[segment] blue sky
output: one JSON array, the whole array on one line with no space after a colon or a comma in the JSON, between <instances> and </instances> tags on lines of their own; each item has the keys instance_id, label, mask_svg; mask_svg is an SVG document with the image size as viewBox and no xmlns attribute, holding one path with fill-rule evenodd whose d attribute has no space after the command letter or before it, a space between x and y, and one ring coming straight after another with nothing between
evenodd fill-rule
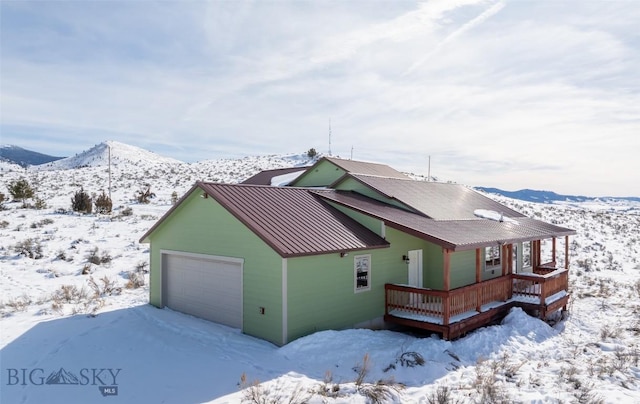
<instances>
[{"instance_id":1,"label":"blue sky","mask_svg":"<svg viewBox=\"0 0 640 404\"><path fill-rule=\"evenodd\" d=\"M573 194L640 196L640 9L636 1L536 1L456 0L419 2L364 1L111 1L4 1L0 2L1 29L1 142L53 155L73 155L103 141L114 139L188 162L251 155L302 153L312 147L327 153L331 119L333 155L356 159L386 163L401 170L426 174L429 155L433 174L444 180L509 189L532 188Z\"/></svg>"}]
</instances>

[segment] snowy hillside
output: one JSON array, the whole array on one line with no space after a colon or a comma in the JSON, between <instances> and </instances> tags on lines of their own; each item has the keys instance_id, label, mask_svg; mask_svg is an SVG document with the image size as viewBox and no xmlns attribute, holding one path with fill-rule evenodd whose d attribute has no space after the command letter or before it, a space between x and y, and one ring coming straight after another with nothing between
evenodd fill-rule
<instances>
[{"instance_id":1,"label":"snowy hillside","mask_svg":"<svg viewBox=\"0 0 640 404\"><path fill-rule=\"evenodd\" d=\"M29 150L13 145L0 145L0 161L3 161L13 163L25 167L33 165L43 164L60 159L63 157L57 157L44 154Z\"/></svg>"},{"instance_id":2,"label":"snowy hillside","mask_svg":"<svg viewBox=\"0 0 640 404\"><path fill-rule=\"evenodd\" d=\"M111 164L115 166L125 163L133 164L140 163L147 165L155 166L161 164L177 164L182 163L177 160L159 155L141 148L114 141L106 141L74 156L33 167L36 170L60 170L85 167L92 167L107 166L109 162L109 154L111 154Z\"/></svg>"},{"instance_id":3,"label":"snowy hillside","mask_svg":"<svg viewBox=\"0 0 640 404\"><path fill-rule=\"evenodd\" d=\"M308 164L305 156L267 156L186 164L133 152L114 144L111 155L122 159L112 169L113 214L107 215L71 213L71 197L81 188L92 194L108 188L107 167L103 164L104 150L92 152L93 160L75 160L63 169L0 171L1 187L18 178L27 178L46 207L29 200L25 209L20 202L5 201L0 220L0 403L153 402L181 403L214 401L218 403L259 402L365 403L377 396L384 402L408 403L449 402L621 403L640 402L640 215L636 211L587 205L546 205L492 196L527 215L576 229L579 235L572 237L570 285L572 298L567 319L548 324L514 309L500 325L485 327L451 343L434 336L386 331L352 330L319 332L279 348L229 328L165 309L148 306L148 246L137 241L172 205L172 201L199 180L237 183L261 170ZM155 195L148 204L138 203L135 194L148 186Z\"/></svg>"}]
</instances>

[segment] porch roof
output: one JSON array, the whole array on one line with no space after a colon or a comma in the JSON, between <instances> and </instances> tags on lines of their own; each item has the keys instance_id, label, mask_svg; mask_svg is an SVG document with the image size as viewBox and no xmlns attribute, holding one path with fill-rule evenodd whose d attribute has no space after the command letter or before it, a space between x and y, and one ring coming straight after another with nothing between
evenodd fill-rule
<instances>
[{"instance_id":1,"label":"porch roof","mask_svg":"<svg viewBox=\"0 0 640 404\"><path fill-rule=\"evenodd\" d=\"M502 214L506 217L523 217L524 215L468 187L458 184L420 181L398 178L391 178L349 173L339 181L350 177L371 188L386 197L397 201L418 213L435 220L455 220L476 219L474 212L479 209L495 211Z\"/></svg>"},{"instance_id":2,"label":"porch roof","mask_svg":"<svg viewBox=\"0 0 640 404\"><path fill-rule=\"evenodd\" d=\"M436 220L374 200L352 191L337 191L329 193L317 193L324 199L384 221L386 225L400 230L429 241L448 249L459 251L500 244L506 244L576 234L574 230L558 226L523 216L518 216L509 221L501 222L477 217L458 220Z\"/></svg>"}]
</instances>

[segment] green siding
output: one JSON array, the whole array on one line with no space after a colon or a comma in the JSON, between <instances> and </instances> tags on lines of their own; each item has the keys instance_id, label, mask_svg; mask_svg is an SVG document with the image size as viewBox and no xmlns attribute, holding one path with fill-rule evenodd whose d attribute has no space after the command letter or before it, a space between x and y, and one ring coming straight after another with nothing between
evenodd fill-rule
<instances>
[{"instance_id":1,"label":"green siding","mask_svg":"<svg viewBox=\"0 0 640 404\"><path fill-rule=\"evenodd\" d=\"M329 203L332 207L344 213L348 216L355 220L373 232L379 235L379 236L383 236L382 231L383 222L380 220L365 214L358 212L346 207L330 202Z\"/></svg>"},{"instance_id":2,"label":"green siding","mask_svg":"<svg viewBox=\"0 0 640 404\"><path fill-rule=\"evenodd\" d=\"M424 267L423 278L424 287L438 290L442 290L444 286L444 259L442 247L429 242L425 242L425 249L423 253L423 263Z\"/></svg>"},{"instance_id":3,"label":"green siding","mask_svg":"<svg viewBox=\"0 0 640 404\"><path fill-rule=\"evenodd\" d=\"M475 250L471 250L467 251L455 252L451 254L450 269L450 287L453 289L473 284L475 283L476 265Z\"/></svg>"},{"instance_id":4,"label":"green siding","mask_svg":"<svg viewBox=\"0 0 640 404\"><path fill-rule=\"evenodd\" d=\"M295 180L292 185L302 187L309 187L328 186L330 185L344 175L346 171L338 167L334 164L326 160L321 160L314 168L307 171Z\"/></svg>"},{"instance_id":5,"label":"green siding","mask_svg":"<svg viewBox=\"0 0 640 404\"><path fill-rule=\"evenodd\" d=\"M200 198L202 190L196 189L151 235L150 303L158 307L162 306L161 285L161 249L243 258L243 332L278 344L282 344L282 258L244 225L221 206L212 198ZM260 314L259 307L265 307L265 315Z\"/></svg>"},{"instance_id":6,"label":"green siding","mask_svg":"<svg viewBox=\"0 0 640 404\"><path fill-rule=\"evenodd\" d=\"M387 239L392 243L389 248L352 252L346 257L342 258L337 253L310 257L289 258L287 275L288 327L289 341L320 330L349 328L356 324L381 317L385 309L385 283L396 283L405 284L408 280L408 268L402 257L410 250L423 248L425 243L419 239L387 227ZM355 293L354 288L354 256L371 254L371 290Z\"/></svg>"}]
</instances>

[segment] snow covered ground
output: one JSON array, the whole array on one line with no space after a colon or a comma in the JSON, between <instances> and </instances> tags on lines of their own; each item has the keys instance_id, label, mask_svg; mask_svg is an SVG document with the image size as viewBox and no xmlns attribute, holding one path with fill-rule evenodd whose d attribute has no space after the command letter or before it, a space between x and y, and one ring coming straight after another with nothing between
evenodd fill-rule
<instances>
[{"instance_id":1,"label":"snow covered ground","mask_svg":"<svg viewBox=\"0 0 640 404\"><path fill-rule=\"evenodd\" d=\"M71 198L81 187L93 194L108 188L108 173L102 154L83 160L86 167L74 169L71 161L57 163L57 169L37 170L2 165L0 184L24 177L36 188L36 196L45 202L46 208L21 208L22 202L5 202L0 215L0 403L83 402L187 403L196 402L296 402L363 403L378 399L382 402L518 402L551 403L640 402L640 216L637 210L617 206L568 204L544 205L491 196L530 216L575 228L579 234L571 239L571 300L568 318L549 325L514 308L500 325L486 327L451 343L434 336L387 331L353 330L319 332L279 348L229 328L165 309L148 306L148 248L137 240L197 179L235 183L263 169L307 164L302 156L266 156L185 164L140 154L114 143L112 150L112 194L115 208L111 216L71 212ZM148 184L157 196L148 204L137 203L134 196Z\"/></svg>"}]
</instances>

